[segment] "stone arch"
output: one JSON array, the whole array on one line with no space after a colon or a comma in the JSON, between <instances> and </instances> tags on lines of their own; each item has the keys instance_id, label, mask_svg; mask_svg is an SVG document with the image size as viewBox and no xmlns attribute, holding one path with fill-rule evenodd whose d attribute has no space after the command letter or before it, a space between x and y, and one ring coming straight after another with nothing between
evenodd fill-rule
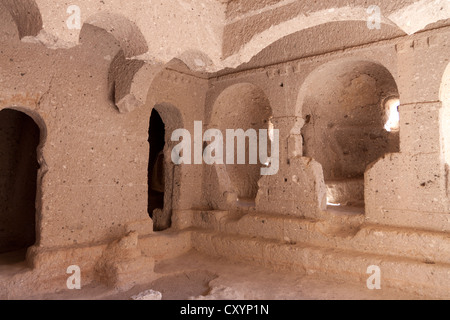
<instances>
[{"instance_id":1,"label":"stone arch","mask_svg":"<svg viewBox=\"0 0 450 320\"><path fill-rule=\"evenodd\" d=\"M246 132L249 129L253 129L258 133L260 129L269 129L270 121L272 114L271 106L268 98L262 89L251 83L239 83L231 86L222 91L214 103L210 120L208 127L218 129L222 132L224 139L224 144L226 144L226 129L241 129ZM254 202L258 191L258 182L261 177L260 170L264 165L259 162L259 158L257 164L249 164L249 146L248 139L246 139L246 165L232 164L215 165L215 167L222 193L234 194L237 199L243 202ZM237 153L237 144L235 141L235 164ZM224 150L224 164L226 160L226 150Z\"/></svg>"},{"instance_id":2,"label":"stone arch","mask_svg":"<svg viewBox=\"0 0 450 320\"><path fill-rule=\"evenodd\" d=\"M96 43L99 36L99 30L107 33L113 37L117 43L111 49L112 60L109 69L108 80L110 100L113 100L119 112L124 113L130 112L139 107L143 106L145 103L147 84L142 82L153 72L145 60L137 57L145 54L148 50L148 46L145 38L138 26L124 16L119 14L107 12L101 12L88 18L84 23L80 33L80 43L89 42Z\"/></svg>"},{"instance_id":3,"label":"stone arch","mask_svg":"<svg viewBox=\"0 0 450 320\"><path fill-rule=\"evenodd\" d=\"M300 14L285 21L267 26L267 28L256 33L238 48L234 42L230 41L235 47L225 48L224 53L226 64L231 64L237 58L241 64L250 61L254 56L277 41L294 33L321 25L334 22L350 22L358 21L367 23L369 15L367 11L367 7L359 6L353 7L347 6L345 7L333 8L333 10L327 9L311 12L308 15ZM381 28L388 26L398 27L384 16L381 14Z\"/></svg>"},{"instance_id":4,"label":"stone arch","mask_svg":"<svg viewBox=\"0 0 450 320\"><path fill-rule=\"evenodd\" d=\"M169 103L161 102L163 103L156 103L153 108L149 117L150 122L149 131L149 143L151 144L152 129L151 125L153 117L158 116L164 127L164 141L157 146L162 148L157 152L162 151L163 171L161 172L163 176L163 207L149 203L149 211L153 207L155 211L148 213L152 216L155 231L161 231L171 227L172 212L176 206L173 199L177 199L180 193L181 181L181 165L175 165L171 159L171 153L177 142L171 141L171 135L174 130L184 127L184 122L182 114L178 108ZM154 169L151 165L157 165L156 161L152 162L152 157L159 157L152 150L152 145L150 145L149 164L149 202L152 185L152 181L155 182ZM161 128L158 126L158 130Z\"/></svg>"},{"instance_id":5,"label":"stone arch","mask_svg":"<svg viewBox=\"0 0 450 320\"><path fill-rule=\"evenodd\" d=\"M390 2L382 2L370 4L362 0L358 0L349 5L344 6L338 1L281 4L272 6L267 10L248 12L246 19L234 19L233 23L229 23L225 30L223 52L226 66L234 66L250 61L250 59L273 43L285 37L301 31L322 25L337 22L360 22L365 24L370 23L372 18L379 14L380 30L391 29L396 29L402 34L412 34L425 29L438 22L445 23L450 17L450 3L446 0L431 0L411 1L411 3L400 2L396 3ZM242 35L238 40L235 36L236 32ZM395 33L391 34L391 38L396 37ZM303 44L310 47L310 42Z\"/></svg>"},{"instance_id":6,"label":"stone arch","mask_svg":"<svg viewBox=\"0 0 450 320\"><path fill-rule=\"evenodd\" d=\"M7 152L9 160L2 156L3 161L1 163L2 167L5 165L14 171L14 187L10 187L14 192L14 197L8 200L7 210L4 213L5 221L11 221L17 228L8 228L12 231L11 235L19 237L12 241L17 248L15 249L27 249L32 246L38 246L40 242L40 236L42 212L42 180L47 170L47 166L44 159L43 150L46 141L47 131L45 123L38 113L23 107L13 106L0 109L0 114L6 117L8 128L0 128L11 135L6 134L2 137L10 136L15 138L4 140L2 144L2 148L7 146L14 147L15 152ZM8 211L15 216L19 214L21 218L19 223L14 222L13 215L8 220ZM17 159L13 159L13 155L18 153L22 154ZM7 161L10 164L16 164L12 167L7 165ZM23 231L16 229L24 226ZM6 175L3 181L7 183ZM35 177L31 180L28 178L31 176ZM1 193L7 197L6 192ZM5 123L2 120L2 127ZM4 172L8 170L1 170Z\"/></svg>"},{"instance_id":7,"label":"stone arch","mask_svg":"<svg viewBox=\"0 0 450 320\"><path fill-rule=\"evenodd\" d=\"M394 78L387 68L376 62L364 59L352 58L329 62L319 67L308 76L300 91L295 113L303 118L305 123L302 129L303 143L303 156L312 158L322 165L329 204L347 206L364 207L364 175L367 167L387 153L399 152L399 134L398 130L389 132L385 127L389 119L389 108L387 102L391 99L399 99L399 92Z\"/></svg>"},{"instance_id":8,"label":"stone arch","mask_svg":"<svg viewBox=\"0 0 450 320\"><path fill-rule=\"evenodd\" d=\"M325 53L337 51L370 43L374 43L385 40L403 36L406 34L395 25L382 24L380 29L369 29L367 25L367 21L359 20L354 20L350 21L344 20L324 23L296 31L280 38L270 44L262 50L256 53L249 62L239 66L240 69L255 68L262 68L269 65L274 65L299 60L303 58L321 55ZM295 71L300 73L300 70Z\"/></svg>"},{"instance_id":9,"label":"stone arch","mask_svg":"<svg viewBox=\"0 0 450 320\"><path fill-rule=\"evenodd\" d=\"M142 55L148 51L148 46L144 36L137 25L122 15L108 12L101 12L90 17L84 22L80 35L80 39L93 27L102 29L109 33L117 40L126 59Z\"/></svg>"},{"instance_id":10,"label":"stone arch","mask_svg":"<svg viewBox=\"0 0 450 320\"><path fill-rule=\"evenodd\" d=\"M37 36L42 29L43 25L42 17L38 6L34 0L0 0L0 7L4 14L7 10L9 13L17 28L19 38L21 39L27 36Z\"/></svg>"}]
</instances>

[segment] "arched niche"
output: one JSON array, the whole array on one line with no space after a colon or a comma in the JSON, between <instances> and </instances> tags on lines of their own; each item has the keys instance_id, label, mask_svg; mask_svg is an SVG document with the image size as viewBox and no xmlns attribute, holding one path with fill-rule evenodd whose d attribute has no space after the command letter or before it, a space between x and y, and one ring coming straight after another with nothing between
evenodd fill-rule
<instances>
[{"instance_id":1,"label":"arched niche","mask_svg":"<svg viewBox=\"0 0 450 320\"><path fill-rule=\"evenodd\" d=\"M327 191L328 204L334 206L355 207L364 208L364 176L367 166L388 153L399 152L398 110L399 102L399 94L395 80L387 68L376 62L366 60L350 59L345 59L328 63L318 68L308 77L301 90L298 107L305 123L302 129L304 156L315 159L322 165ZM395 120L393 116L397 115L396 125L391 125Z\"/></svg>"},{"instance_id":2,"label":"arched niche","mask_svg":"<svg viewBox=\"0 0 450 320\"><path fill-rule=\"evenodd\" d=\"M223 91L216 100L213 108L209 128L218 129L223 133L225 143L227 141L226 134L226 129L236 130L241 129L245 132L250 129L254 129L259 134L259 129L264 129L269 130L270 122L272 115L272 110L268 99L263 90L251 83L241 83L230 86ZM219 181L220 187L227 192L235 194L239 202L254 203L258 190L258 182L261 177L261 169L264 165L258 159L257 164L250 164L249 153L250 146L248 137L246 139L245 150L246 154L245 159L245 164L238 164L237 158L238 152L238 146L237 139L235 139L234 150L235 159L234 164L226 163L226 156L224 156L224 165L215 165ZM226 154L226 149L224 149L224 155Z\"/></svg>"}]
</instances>

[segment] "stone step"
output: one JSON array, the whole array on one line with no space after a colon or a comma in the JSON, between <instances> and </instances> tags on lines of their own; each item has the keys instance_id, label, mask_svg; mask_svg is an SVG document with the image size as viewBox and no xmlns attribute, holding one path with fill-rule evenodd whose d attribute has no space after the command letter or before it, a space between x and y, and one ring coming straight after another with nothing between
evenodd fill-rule
<instances>
[{"instance_id":1,"label":"stone step","mask_svg":"<svg viewBox=\"0 0 450 320\"><path fill-rule=\"evenodd\" d=\"M285 270L323 275L342 281L349 281L359 283L366 288L368 279L373 274L368 272L369 266L376 266L380 268L381 290L384 287L393 288L429 297L450 299L450 265L442 263L431 264L412 259L364 253L355 251L321 247L303 243L290 243L279 240L261 238L234 234L233 235L192 227L192 247L198 251L212 256L221 257L237 261L244 261L254 263L277 270Z\"/></svg>"},{"instance_id":2,"label":"stone step","mask_svg":"<svg viewBox=\"0 0 450 320\"><path fill-rule=\"evenodd\" d=\"M192 249L191 242L191 232L187 231L176 231L171 229L161 232L157 232L149 235L143 236L139 238L139 248L144 256L151 257L156 260L160 260L173 258L187 252Z\"/></svg>"},{"instance_id":3,"label":"stone step","mask_svg":"<svg viewBox=\"0 0 450 320\"><path fill-rule=\"evenodd\" d=\"M387 256L407 258L430 264L437 263L450 264L450 235L446 233L364 224L364 215L345 214L340 211L330 211L329 220L323 221L316 221L297 217L250 213L244 215L225 211L194 211L178 211L174 213L174 228L182 229L193 227L202 230L221 232L225 234L246 236L261 239L274 240L286 243L304 243L310 245Z\"/></svg>"}]
</instances>

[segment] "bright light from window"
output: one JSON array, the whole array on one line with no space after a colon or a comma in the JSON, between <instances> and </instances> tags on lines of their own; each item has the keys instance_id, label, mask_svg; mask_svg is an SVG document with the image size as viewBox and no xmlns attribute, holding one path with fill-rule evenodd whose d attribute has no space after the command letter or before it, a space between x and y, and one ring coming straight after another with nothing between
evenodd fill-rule
<instances>
[{"instance_id":1,"label":"bright light from window","mask_svg":"<svg viewBox=\"0 0 450 320\"><path fill-rule=\"evenodd\" d=\"M399 124L400 118L398 109L400 105L400 100L397 98L392 98L394 99L389 99L386 103L386 111L388 116L388 120L385 125L385 130L389 132L396 131L400 130L399 129Z\"/></svg>"},{"instance_id":2,"label":"bright light from window","mask_svg":"<svg viewBox=\"0 0 450 320\"><path fill-rule=\"evenodd\" d=\"M274 126L271 120L269 118L268 125L268 135L269 139L273 144L274 140ZM270 164L270 162L269 157L266 162L263 163L263 166L264 164L267 168Z\"/></svg>"},{"instance_id":3,"label":"bright light from window","mask_svg":"<svg viewBox=\"0 0 450 320\"><path fill-rule=\"evenodd\" d=\"M338 207L342 205L340 203L336 203L332 196L328 195L327 196L327 205L330 206L334 206Z\"/></svg>"},{"instance_id":4,"label":"bright light from window","mask_svg":"<svg viewBox=\"0 0 450 320\"><path fill-rule=\"evenodd\" d=\"M274 127L273 123L269 120L268 129L269 138L272 143L274 140Z\"/></svg>"},{"instance_id":5,"label":"bright light from window","mask_svg":"<svg viewBox=\"0 0 450 320\"><path fill-rule=\"evenodd\" d=\"M329 206L333 206L337 207L341 206L341 204L329 203L328 201L327 205Z\"/></svg>"}]
</instances>

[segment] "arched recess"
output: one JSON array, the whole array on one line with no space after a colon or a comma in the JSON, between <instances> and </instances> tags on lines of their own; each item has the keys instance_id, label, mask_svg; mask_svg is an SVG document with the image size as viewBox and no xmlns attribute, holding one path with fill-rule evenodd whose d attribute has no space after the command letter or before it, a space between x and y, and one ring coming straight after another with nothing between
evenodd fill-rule
<instances>
[{"instance_id":1,"label":"arched recess","mask_svg":"<svg viewBox=\"0 0 450 320\"><path fill-rule=\"evenodd\" d=\"M17 251L19 255L14 257L24 261L27 249L33 245L39 245L40 239L41 219L42 178L47 170L42 151L47 136L45 123L39 115L25 108L13 107L0 110L0 169L0 253Z\"/></svg>"},{"instance_id":2,"label":"arched recess","mask_svg":"<svg viewBox=\"0 0 450 320\"><path fill-rule=\"evenodd\" d=\"M181 165L175 165L171 159L171 153L177 142L171 141L171 135L176 129L183 128L184 124L182 115L178 108L168 103L158 103L153 107L150 117L149 124L149 145L150 143L148 174L148 185L149 191L148 204L149 216L153 219L155 231L162 231L171 227L171 223L172 211L176 205L174 201L180 193L181 179Z\"/></svg>"},{"instance_id":3,"label":"arched recess","mask_svg":"<svg viewBox=\"0 0 450 320\"><path fill-rule=\"evenodd\" d=\"M387 153L399 152L398 110L399 102L399 94L395 80L387 68L378 63L366 60L350 59L345 59L328 63L318 68L309 76L301 89L296 112L303 117L305 124L302 129L304 156L312 158L319 162L322 166L327 187L327 199L329 205L364 208L364 176L367 166ZM392 125L393 119L392 114L397 115L397 125Z\"/></svg>"},{"instance_id":4,"label":"arched recess","mask_svg":"<svg viewBox=\"0 0 450 320\"><path fill-rule=\"evenodd\" d=\"M213 107L209 128L221 130L224 140L224 164L214 164L219 181L219 188L224 192L231 194L235 194L239 203L254 203L258 190L258 182L261 177L261 168L265 165L260 163L259 156L256 164L250 164L250 146L249 139L246 137L245 150L245 164L238 164L237 158L238 154L238 146L237 139L235 139L234 150L235 159L234 164L226 163L226 157L228 145L226 134L227 129L237 130L241 129L245 132L250 129L254 129L257 135L257 143L259 147L259 129L264 129L269 130L272 111L269 100L262 89L251 83L241 83L230 86L223 91L216 100Z\"/></svg>"}]
</instances>

